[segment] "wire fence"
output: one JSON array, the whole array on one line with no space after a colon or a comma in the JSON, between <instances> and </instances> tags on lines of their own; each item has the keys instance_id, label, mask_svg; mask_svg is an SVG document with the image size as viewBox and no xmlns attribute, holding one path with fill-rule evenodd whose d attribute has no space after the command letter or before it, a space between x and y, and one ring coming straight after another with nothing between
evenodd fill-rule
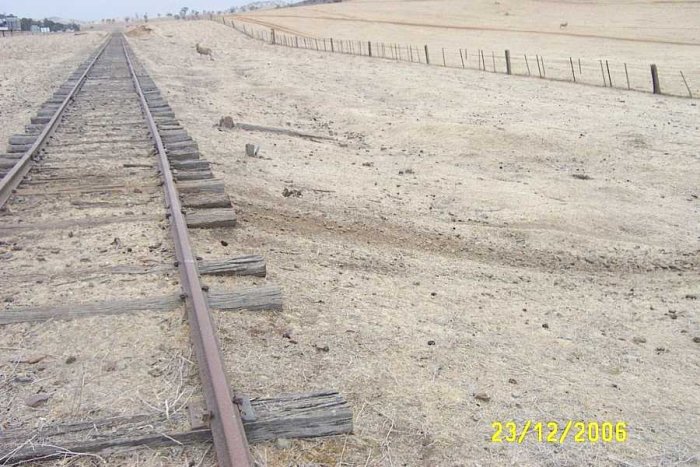
<instances>
[{"instance_id":1,"label":"wire fence","mask_svg":"<svg viewBox=\"0 0 700 467\"><path fill-rule=\"evenodd\" d=\"M447 67L479 70L489 72L584 84L683 97L697 98L700 94L700 79L693 79L680 68L666 65L659 67L653 64L628 63L603 59L592 60L573 57L555 58L515 53L509 50L496 52L479 49L432 48L427 45L418 46L405 44L314 37L287 33L243 21L211 16L208 18L231 27L254 39L275 45L331 53L338 53Z\"/></svg>"}]
</instances>

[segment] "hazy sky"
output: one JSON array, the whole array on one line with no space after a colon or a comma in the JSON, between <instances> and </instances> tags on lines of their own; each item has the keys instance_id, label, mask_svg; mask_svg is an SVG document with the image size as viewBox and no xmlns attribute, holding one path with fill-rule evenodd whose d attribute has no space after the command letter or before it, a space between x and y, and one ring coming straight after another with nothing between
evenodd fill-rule
<instances>
[{"instance_id":1,"label":"hazy sky","mask_svg":"<svg viewBox=\"0 0 700 467\"><path fill-rule=\"evenodd\" d=\"M11 13L21 17L30 17L38 19L46 17L59 17L67 19L89 20L100 19L104 17L119 17L147 14L154 17L159 12L164 14L168 12L176 13L184 6L199 10L224 10L233 6L249 3L250 0L71 0L0 0L0 13Z\"/></svg>"}]
</instances>

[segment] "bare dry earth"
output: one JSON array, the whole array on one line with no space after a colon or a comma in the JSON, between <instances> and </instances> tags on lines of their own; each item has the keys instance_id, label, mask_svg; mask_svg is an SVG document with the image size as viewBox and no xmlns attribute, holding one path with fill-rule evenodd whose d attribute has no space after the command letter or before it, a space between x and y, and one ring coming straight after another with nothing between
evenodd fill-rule
<instances>
[{"instance_id":1,"label":"bare dry earth","mask_svg":"<svg viewBox=\"0 0 700 467\"><path fill-rule=\"evenodd\" d=\"M79 66L104 38L104 33L89 32L82 34L26 35L3 38L0 42L0 100L0 140L3 150L9 136L15 133L22 133L24 127L40 106L53 92Z\"/></svg>"},{"instance_id":2,"label":"bare dry earth","mask_svg":"<svg viewBox=\"0 0 700 467\"><path fill-rule=\"evenodd\" d=\"M577 80L601 86L602 80L599 59L608 60L614 86L626 87L625 63L627 63L631 87L649 91L651 87L649 64L658 64L663 89L673 94L688 95L680 74L682 70L695 96L700 94L700 3L692 1L619 0L612 1L486 0L467 1L463 0L355 0L338 3L303 7L255 11L235 18L267 28L273 27L281 31L323 38L381 41L390 44L412 45L422 48L425 43L431 47L433 62L442 64L441 48L446 48L446 61L449 66L462 66L458 49L467 49L467 66L478 68L477 49L484 50L487 70L492 70L492 51L495 55L496 70L504 72L503 50L511 50L514 73L527 74L526 53L533 76L537 75L536 54L545 60L545 74L549 77L571 80L570 56L574 58ZM582 61L580 74L577 59Z\"/></svg>"},{"instance_id":3,"label":"bare dry earth","mask_svg":"<svg viewBox=\"0 0 700 467\"><path fill-rule=\"evenodd\" d=\"M213 255L256 252L267 256L270 278L283 286L287 303L284 313L229 313L217 319L235 391L256 395L336 387L353 402L356 433L346 438L294 443L293 449L281 450L273 445L256 448L256 456L269 466L311 462L352 465L491 465L674 464L698 461L700 412L700 324L698 318L700 230L698 226L699 114L696 102L627 92L273 47L253 41L212 22L159 23L151 35L130 39L138 54L227 186L240 212L240 227L233 236L212 230L195 233L195 241ZM629 440L623 444L549 445L530 441L520 445L490 444L492 420L625 420L630 428ZM225 114L237 121L297 130L333 138L320 142L269 133L219 130L213 126ZM194 44L199 41L214 50L214 62L196 55ZM260 143L262 159L245 157L244 143ZM282 197L284 187L302 190L302 197ZM490 402L476 400L476 393L487 393Z\"/></svg>"}]
</instances>

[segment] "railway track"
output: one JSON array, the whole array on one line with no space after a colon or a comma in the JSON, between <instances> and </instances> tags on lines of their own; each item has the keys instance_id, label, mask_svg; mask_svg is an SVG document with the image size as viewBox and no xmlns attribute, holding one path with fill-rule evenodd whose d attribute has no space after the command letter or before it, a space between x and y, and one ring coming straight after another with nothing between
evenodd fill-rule
<instances>
[{"instance_id":1,"label":"railway track","mask_svg":"<svg viewBox=\"0 0 700 467\"><path fill-rule=\"evenodd\" d=\"M350 432L353 417L344 399L333 391L258 399L232 394L210 310L280 310L282 305L280 289L273 285L214 291L203 285L201 276L208 274L265 276L265 259L254 255L206 260L194 254L189 228L234 228L235 214L222 182L215 179L208 164L155 85L135 59L122 35L114 34L55 93L26 127L26 134L11 137L7 153L0 155L0 253L3 306L0 316L3 333L2 349L6 363L0 370L0 397L4 400L0 430L0 463L9 464L133 446L165 446L213 439L219 466L252 464L248 443L283 437L322 436ZM182 375L187 363L198 368L199 380ZM187 323L178 318L187 313Z\"/></svg>"}]
</instances>

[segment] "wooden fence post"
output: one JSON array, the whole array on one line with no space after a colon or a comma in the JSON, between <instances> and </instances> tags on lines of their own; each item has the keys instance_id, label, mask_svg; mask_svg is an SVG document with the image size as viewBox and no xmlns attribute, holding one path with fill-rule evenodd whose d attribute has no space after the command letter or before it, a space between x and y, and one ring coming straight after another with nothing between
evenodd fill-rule
<instances>
[{"instance_id":1,"label":"wooden fence post","mask_svg":"<svg viewBox=\"0 0 700 467\"><path fill-rule=\"evenodd\" d=\"M368 53L369 57L372 57L372 46L371 41L368 41Z\"/></svg>"},{"instance_id":2,"label":"wooden fence post","mask_svg":"<svg viewBox=\"0 0 700 467\"><path fill-rule=\"evenodd\" d=\"M526 54L524 54L525 61L528 74L528 76L531 76L531 73L529 65Z\"/></svg>"},{"instance_id":3,"label":"wooden fence post","mask_svg":"<svg viewBox=\"0 0 700 467\"><path fill-rule=\"evenodd\" d=\"M425 48L426 64L430 64L429 58L429 54L428 47L426 44L424 47Z\"/></svg>"},{"instance_id":4,"label":"wooden fence post","mask_svg":"<svg viewBox=\"0 0 700 467\"><path fill-rule=\"evenodd\" d=\"M459 49L461 62L462 63L462 67L465 68L465 64L462 52L462 49L461 48Z\"/></svg>"},{"instance_id":5,"label":"wooden fence post","mask_svg":"<svg viewBox=\"0 0 700 467\"><path fill-rule=\"evenodd\" d=\"M511 51L506 49L505 51L506 69L507 74L510 75L512 74L511 59L510 52Z\"/></svg>"},{"instance_id":6,"label":"wooden fence post","mask_svg":"<svg viewBox=\"0 0 700 467\"><path fill-rule=\"evenodd\" d=\"M273 29L271 29L271 44L275 45L276 43L275 30Z\"/></svg>"},{"instance_id":7,"label":"wooden fence post","mask_svg":"<svg viewBox=\"0 0 700 467\"><path fill-rule=\"evenodd\" d=\"M495 54L492 50L492 58L493 68L493 72L496 73L495 55Z\"/></svg>"},{"instance_id":8,"label":"wooden fence post","mask_svg":"<svg viewBox=\"0 0 700 467\"><path fill-rule=\"evenodd\" d=\"M626 77L628 91L630 88L631 90L630 85L629 76L627 67L626 62L624 65Z\"/></svg>"},{"instance_id":9,"label":"wooden fence post","mask_svg":"<svg viewBox=\"0 0 700 467\"><path fill-rule=\"evenodd\" d=\"M614 87L611 77L611 75L608 60L606 60L606 65L610 87Z\"/></svg>"},{"instance_id":10,"label":"wooden fence post","mask_svg":"<svg viewBox=\"0 0 700 467\"><path fill-rule=\"evenodd\" d=\"M690 88L682 71L680 71L681 76L689 94L689 97L692 98L693 96Z\"/></svg>"},{"instance_id":11,"label":"wooden fence post","mask_svg":"<svg viewBox=\"0 0 700 467\"><path fill-rule=\"evenodd\" d=\"M652 64L651 67L652 82L653 88L653 93L656 94L661 94L660 81L659 83L658 70L656 64Z\"/></svg>"},{"instance_id":12,"label":"wooden fence post","mask_svg":"<svg viewBox=\"0 0 700 467\"><path fill-rule=\"evenodd\" d=\"M334 45L333 38L330 38L330 40L331 52L335 52L334 47Z\"/></svg>"},{"instance_id":13,"label":"wooden fence post","mask_svg":"<svg viewBox=\"0 0 700 467\"><path fill-rule=\"evenodd\" d=\"M603 67L602 60L599 60L601 71L602 76L603 80L604 87L607 87L607 84L605 79L605 75Z\"/></svg>"},{"instance_id":14,"label":"wooden fence post","mask_svg":"<svg viewBox=\"0 0 700 467\"><path fill-rule=\"evenodd\" d=\"M574 67L573 62L571 56L570 58L571 70L572 72L573 82L576 83L576 80Z\"/></svg>"},{"instance_id":15,"label":"wooden fence post","mask_svg":"<svg viewBox=\"0 0 700 467\"><path fill-rule=\"evenodd\" d=\"M538 70L539 77L542 78L542 70L541 70L539 57L536 53L536 58L537 62Z\"/></svg>"},{"instance_id":16,"label":"wooden fence post","mask_svg":"<svg viewBox=\"0 0 700 467\"><path fill-rule=\"evenodd\" d=\"M446 49L442 48L442 54L443 62L443 66L446 67L445 50Z\"/></svg>"}]
</instances>

